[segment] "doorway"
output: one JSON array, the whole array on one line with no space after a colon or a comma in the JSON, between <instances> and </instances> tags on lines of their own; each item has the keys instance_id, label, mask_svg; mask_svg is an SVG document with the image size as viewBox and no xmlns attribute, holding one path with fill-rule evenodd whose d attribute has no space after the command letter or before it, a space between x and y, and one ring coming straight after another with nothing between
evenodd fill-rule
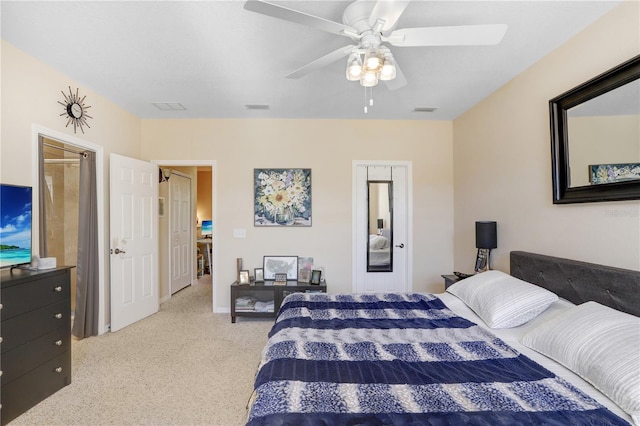
<instances>
[{"instance_id":1,"label":"doorway","mask_svg":"<svg viewBox=\"0 0 640 426\"><path fill-rule=\"evenodd\" d=\"M170 178L159 185L160 204L164 206L164 216L160 213L160 240L159 245L160 263L166 265L160 272L159 278L161 287L161 303L171 298L171 274L168 261L170 257L169 218L170 209L169 202L169 184L174 173L190 177L192 182L191 191L191 212L190 216L194 229L188 257L190 276L190 283L204 283L213 285L216 281L216 251L214 247L215 236L217 231L215 225L215 204L216 162L212 160L151 160L158 165L161 171L159 179L166 174ZM211 238L207 239L208 245L199 243L202 239L200 226L204 220L211 220L214 224L212 228ZM212 291L211 309L215 312L215 291Z\"/></svg>"},{"instance_id":2,"label":"doorway","mask_svg":"<svg viewBox=\"0 0 640 426\"><path fill-rule=\"evenodd\" d=\"M49 185L45 179L46 174L42 170L46 161L41 145L44 141L53 146L49 166L58 171L50 171L52 177L48 179L51 185L51 189L56 190L57 186L55 181L66 175L71 181L79 182L79 179L69 178L75 168L74 163L79 159L78 152L91 152L95 157L95 173L97 193L95 204L97 211L97 238L98 246L97 267L100 272L97 278L97 288L99 296L98 317L98 334L102 334L108 331L108 298L106 298L106 273L104 269L106 253L105 244L105 217L103 209L104 203L104 153L103 147L73 136L37 125L32 125L32 164L33 176L32 183L34 195L33 202L33 224L39 224L44 223L41 203L39 194L41 190L46 191ZM75 265L77 261L77 249L66 250L67 253L76 253L70 258L66 258L67 254L63 252L49 255L42 247L41 236L47 233L40 230L33 233L33 239L34 255L56 257L57 265L70 264ZM74 190L70 194L54 193L53 198L54 202L60 202L65 199L77 198L79 193L79 186L74 185L78 190ZM79 235L77 234L78 218L76 218L74 226L65 226L65 235L77 242ZM63 216L51 217L59 223L71 222L63 220L67 212ZM71 237L67 229L74 229L75 236ZM72 274L78 274L74 267ZM74 285L78 280L74 277ZM76 304L74 299L74 309Z\"/></svg>"}]
</instances>

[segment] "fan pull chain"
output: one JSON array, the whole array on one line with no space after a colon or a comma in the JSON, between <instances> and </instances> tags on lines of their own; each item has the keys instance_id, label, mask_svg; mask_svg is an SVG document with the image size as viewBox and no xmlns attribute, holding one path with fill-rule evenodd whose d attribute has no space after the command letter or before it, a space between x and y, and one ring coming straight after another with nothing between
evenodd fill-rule
<instances>
[{"instance_id":1,"label":"fan pull chain","mask_svg":"<svg viewBox=\"0 0 640 426\"><path fill-rule=\"evenodd\" d=\"M364 89L364 99L365 97L364 113L366 114L368 113L368 109L366 99L367 101L367 96L366 92L367 88L365 86Z\"/></svg>"},{"instance_id":2,"label":"fan pull chain","mask_svg":"<svg viewBox=\"0 0 640 426\"><path fill-rule=\"evenodd\" d=\"M367 103L367 88L368 87L364 87L364 94L365 100L364 113L367 114L368 112L368 108L367 104L370 106L373 106L373 87L370 88L370 93L369 98Z\"/></svg>"}]
</instances>

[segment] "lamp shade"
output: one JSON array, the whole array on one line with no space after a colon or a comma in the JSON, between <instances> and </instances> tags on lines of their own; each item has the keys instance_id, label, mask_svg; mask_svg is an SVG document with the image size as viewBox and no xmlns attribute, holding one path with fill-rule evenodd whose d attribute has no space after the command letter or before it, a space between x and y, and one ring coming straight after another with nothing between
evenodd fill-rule
<instances>
[{"instance_id":1,"label":"lamp shade","mask_svg":"<svg viewBox=\"0 0 640 426\"><path fill-rule=\"evenodd\" d=\"M383 224L383 219L377 219L377 227L378 229L382 229L384 227Z\"/></svg>"},{"instance_id":2,"label":"lamp shade","mask_svg":"<svg viewBox=\"0 0 640 426\"><path fill-rule=\"evenodd\" d=\"M492 249L497 248L497 223L494 221L475 221L476 233L476 248L483 249Z\"/></svg>"}]
</instances>

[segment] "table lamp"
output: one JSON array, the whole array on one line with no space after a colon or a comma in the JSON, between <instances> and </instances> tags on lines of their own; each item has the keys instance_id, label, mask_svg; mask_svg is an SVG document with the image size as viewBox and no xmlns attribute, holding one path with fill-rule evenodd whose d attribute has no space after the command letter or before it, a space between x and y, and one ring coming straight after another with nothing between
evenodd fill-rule
<instances>
[{"instance_id":1,"label":"table lamp","mask_svg":"<svg viewBox=\"0 0 640 426\"><path fill-rule=\"evenodd\" d=\"M497 223L494 221L475 221L476 243L476 248L478 248L476 263L474 270L477 273L486 271L490 269L490 250L497 247Z\"/></svg>"}]
</instances>

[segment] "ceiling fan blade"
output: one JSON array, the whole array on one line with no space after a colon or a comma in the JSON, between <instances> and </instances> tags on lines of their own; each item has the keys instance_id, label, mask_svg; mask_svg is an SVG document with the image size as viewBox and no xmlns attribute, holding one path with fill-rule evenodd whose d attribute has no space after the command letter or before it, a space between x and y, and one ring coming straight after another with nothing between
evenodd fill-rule
<instances>
[{"instance_id":1,"label":"ceiling fan blade","mask_svg":"<svg viewBox=\"0 0 640 426\"><path fill-rule=\"evenodd\" d=\"M444 46L467 45L492 45L500 43L507 29L507 24L497 24L493 25L479 25L457 26L412 28L401 29L393 31L388 37L384 37L383 40L394 46L404 47L421 46Z\"/></svg>"},{"instance_id":2,"label":"ceiling fan blade","mask_svg":"<svg viewBox=\"0 0 640 426\"><path fill-rule=\"evenodd\" d=\"M369 19L369 25L373 28L378 20L378 19L385 20L384 24L380 30L382 33L386 33L390 31L394 28L398 20L410 2L410 0L398 0L394 1L386 0L380 0L376 2Z\"/></svg>"},{"instance_id":3,"label":"ceiling fan blade","mask_svg":"<svg viewBox=\"0 0 640 426\"><path fill-rule=\"evenodd\" d=\"M407 85L408 83L406 78L402 72L397 62L396 63L396 77L392 80L385 81L386 87L387 85L388 90L393 91L401 88Z\"/></svg>"},{"instance_id":4,"label":"ceiling fan blade","mask_svg":"<svg viewBox=\"0 0 640 426\"><path fill-rule=\"evenodd\" d=\"M285 76L286 78L297 79L317 70L338 60L347 56L358 47L354 45L349 45L340 48L326 55L321 57L310 63Z\"/></svg>"},{"instance_id":5,"label":"ceiling fan blade","mask_svg":"<svg viewBox=\"0 0 640 426\"><path fill-rule=\"evenodd\" d=\"M358 34L354 28L342 24L282 6L260 0L248 0L243 7L247 10L281 19L287 21L308 26L331 33L341 35L347 35L347 33Z\"/></svg>"}]
</instances>

